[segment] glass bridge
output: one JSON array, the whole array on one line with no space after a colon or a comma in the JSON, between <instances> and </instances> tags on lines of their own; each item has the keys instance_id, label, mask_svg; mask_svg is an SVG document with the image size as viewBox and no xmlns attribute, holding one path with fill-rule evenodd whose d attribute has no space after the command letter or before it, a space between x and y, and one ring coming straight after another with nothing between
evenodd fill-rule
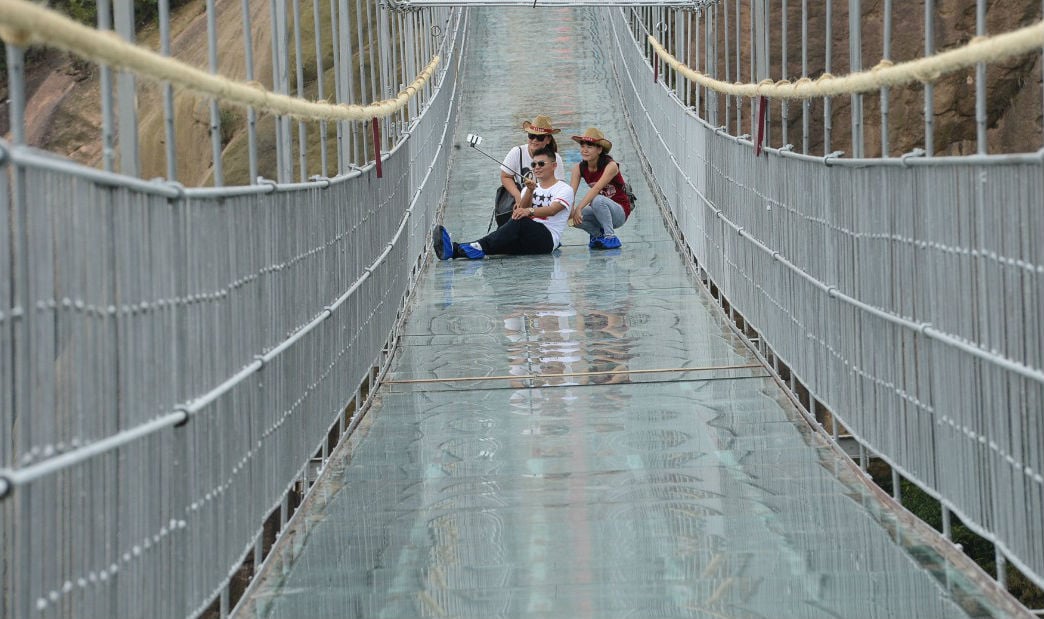
<instances>
[{"instance_id":1,"label":"glass bridge","mask_svg":"<svg viewBox=\"0 0 1044 619\"><path fill-rule=\"evenodd\" d=\"M881 496L825 437L812 430L788 397L732 329L677 250L650 191L612 81L609 56L591 28L591 9L546 9L538 22L524 9L477 9L469 11L462 103L444 221L457 240L472 240L486 233L498 167L463 143L467 133L483 135L482 147L497 157L525 139L521 123L545 113L565 130L556 138L568 165L579 159L569 135L597 125L614 142L613 154L639 194L638 208L619 233L623 248L592 252L583 233L570 228L555 255L429 262L414 294L398 349L371 408L351 439L342 444L237 615L262 618L301 617L645 618L998 617L1012 612L994 584Z\"/></svg>"}]
</instances>

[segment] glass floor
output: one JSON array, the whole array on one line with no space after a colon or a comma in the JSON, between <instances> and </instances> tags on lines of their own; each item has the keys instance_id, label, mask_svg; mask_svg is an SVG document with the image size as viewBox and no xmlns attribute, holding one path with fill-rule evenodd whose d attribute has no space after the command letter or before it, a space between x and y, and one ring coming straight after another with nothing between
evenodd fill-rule
<instances>
[{"instance_id":1,"label":"glass floor","mask_svg":"<svg viewBox=\"0 0 1044 619\"><path fill-rule=\"evenodd\" d=\"M392 368L357 433L338 449L294 530L281 541L271 564L240 617L374 618L440 617L497 618L936 618L1005 616L994 594L946 560L881 505L847 465L806 424L704 296L678 254L649 191L614 93L607 55L593 35L591 9L471 9L463 93L445 224L458 241L485 235L498 175L497 164L462 144L467 132L484 136L481 148L500 160L510 147L525 142L522 121L547 113L563 131L556 138L569 168L580 156L569 136L598 126L614 144L613 154L640 196L636 212L618 232L624 246L619 250L589 251L585 233L567 228L562 249L550 256L431 262L422 276Z\"/></svg>"}]
</instances>

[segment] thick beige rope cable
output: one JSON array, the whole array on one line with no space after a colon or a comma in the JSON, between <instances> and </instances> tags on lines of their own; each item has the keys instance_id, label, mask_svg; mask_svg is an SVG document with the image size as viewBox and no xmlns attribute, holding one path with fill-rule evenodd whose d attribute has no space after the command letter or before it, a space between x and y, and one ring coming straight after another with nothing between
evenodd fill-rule
<instances>
[{"instance_id":1,"label":"thick beige rope cable","mask_svg":"<svg viewBox=\"0 0 1044 619\"><path fill-rule=\"evenodd\" d=\"M1044 45L1044 20L1034 25L991 37L978 37L962 47L915 60L896 64L884 59L870 70L838 77L826 73L814 81L805 76L795 82L763 80L759 83L729 83L714 79L691 69L673 56L651 35L647 38L659 57L689 80L723 94L747 97L764 97L786 99L805 99L873 91L881 88L917 82L932 83L941 76L984 62L996 62L1035 51L1039 53Z\"/></svg>"},{"instance_id":2,"label":"thick beige rope cable","mask_svg":"<svg viewBox=\"0 0 1044 619\"><path fill-rule=\"evenodd\" d=\"M87 60L117 68L160 82L169 82L177 87L210 96L222 101L301 119L326 120L366 120L386 117L398 111L417 93L432 76L440 60L436 54L417 78L394 98L362 106L310 101L268 91L258 83L239 82L206 72L181 62L127 42L113 33L96 30L80 24L60 14L24 0L0 0L0 37L7 43L21 47L36 44L64 50Z\"/></svg>"}]
</instances>

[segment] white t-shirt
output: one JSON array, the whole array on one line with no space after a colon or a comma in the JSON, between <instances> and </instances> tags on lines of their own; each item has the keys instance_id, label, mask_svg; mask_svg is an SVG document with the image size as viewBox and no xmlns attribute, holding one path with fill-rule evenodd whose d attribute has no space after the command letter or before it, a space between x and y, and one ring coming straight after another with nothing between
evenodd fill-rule
<instances>
[{"instance_id":1,"label":"white t-shirt","mask_svg":"<svg viewBox=\"0 0 1044 619\"><path fill-rule=\"evenodd\" d=\"M523 174L531 169L532 158L529 152L528 145L523 145L512 148L505 158L500 171L512 174ZM565 166L562 158L560 154L556 153L556 162L555 177L559 180L566 181ZM521 151L521 161L522 167L519 169L520 155ZM516 182L520 182L516 176Z\"/></svg>"},{"instance_id":2,"label":"white t-shirt","mask_svg":"<svg viewBox=\"0 0 1044 619\"><path fill-rule=\"evenodd\" d=\"M554 247L560 246L561 236L568 222L569 215L574 199L574 193L571 186L559 179L555 184L548 188L543 188L538 185L535 189L532 203L535 208L547 206L556 201L564 205L564 208L551 217L544 218L534 217L534 221L540 222L549 230L553 238ZM528 186L523 191L522 196L525 197Z\"/></svg>"}]
</instances>

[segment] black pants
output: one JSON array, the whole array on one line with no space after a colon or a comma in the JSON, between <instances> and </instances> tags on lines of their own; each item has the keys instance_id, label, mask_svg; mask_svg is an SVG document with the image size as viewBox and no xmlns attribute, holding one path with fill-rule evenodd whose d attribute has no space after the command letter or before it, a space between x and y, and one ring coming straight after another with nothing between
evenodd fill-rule
<instances>
[{"instance_id":1,"label":"black pants","mask_svg":"<svg viewBox=\"0 0 1044 619\"><path fill-rule=\"evenodd\" d=\"M477 241L487 255L505 254L516 255L548 254L554 250L554 242L550 231L542 224L530 218L510 219L495 231Z\"/></svg>"}]
</instances>

